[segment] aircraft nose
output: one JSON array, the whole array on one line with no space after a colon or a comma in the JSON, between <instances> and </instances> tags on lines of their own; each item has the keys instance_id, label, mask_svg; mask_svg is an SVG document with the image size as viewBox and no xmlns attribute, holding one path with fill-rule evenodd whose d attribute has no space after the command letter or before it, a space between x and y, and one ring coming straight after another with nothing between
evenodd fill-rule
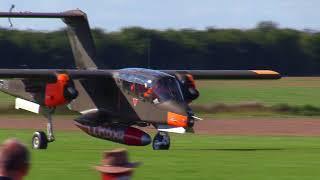
<instances>
[{"instance_id":1,"label":"aircraft nose","mask_svg":"<svg viewBox=\"0 0 320 180\"><path fill-rule=\"evenodd\" d=\"M194 114L188 104L184 103L180 103L173 101L166 101L168 102L164 102L158 105L158 107L164 110L166 110L167 114L167 116L166 120L168 125L179 127L193 127L195 122L194 115Z\"/></svg>"}]
</instances>

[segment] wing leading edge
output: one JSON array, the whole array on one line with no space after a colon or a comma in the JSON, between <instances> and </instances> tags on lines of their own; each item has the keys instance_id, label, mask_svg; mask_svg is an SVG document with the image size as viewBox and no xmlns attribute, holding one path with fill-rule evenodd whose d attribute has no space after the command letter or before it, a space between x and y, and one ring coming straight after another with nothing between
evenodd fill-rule
<instances>
[{"instance_id":1,"label":"wing leading edge","mask_svg":"<svg viewBox=\"0 0 320 180\"><path fill-rule=\"evenodd\" d=\"M162 71L169 74L173 75L177 73L180 74L191 74L196 79L280 79L281 75L277 72L269 70L160 70Z\"/></svg>"},{"instance_id":2,"label":"wing leading edge","mask_svg":"<svg viewBox=\"0 0 320 180\"><path fill-rule=\"evenodd\" d=\"M57 77L56 75L60 73L64 73L69 75L71 79L90 79L99 77L103 77L107 78L112 76L114 70L84 70L70 69L66 70L60 69L0 69L0 79L16 79L20 80L29 79L36 79L45 81L50 82L55 82Z\"/></svg>"},{"instance_id":3,"label":"wing leading edge","mask_svg":"<svg viewBox=\"0 0 320 180\"><path fill-rule=\"evenodd\" d=\"M47 81L56 81L56 73L65 73L69 75L73 79L88 79L92 78L103 77L107 78L112 76L113 72L118 70L83 70L71 69L67 70L59 69L0 69L0 79L39 79ZM161 70L161 71L172 75L177 74L191 74L196 79L280 79L281 75L277 72L269 70Z\"/></svg>"}]
</instances>

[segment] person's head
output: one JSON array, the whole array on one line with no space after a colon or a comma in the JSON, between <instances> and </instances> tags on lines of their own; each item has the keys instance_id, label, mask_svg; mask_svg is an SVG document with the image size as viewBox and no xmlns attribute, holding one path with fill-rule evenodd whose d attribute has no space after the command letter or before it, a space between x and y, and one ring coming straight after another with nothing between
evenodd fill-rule
<instances>
[{"instance_id":1,"label":"person's head","mask_svg":"<svg viewBox=\"0 0 320 180\"><path fill-rule=\"evenodd\" d=\"M0 147L0 172L2 176L6 176L10 177L14 180L16 179L20 179L28 174L30 163L30 155L28 150L26 146L16 139L12 138L13 139L8 139L3 142Z\"/></svg>"},{"instance_id":2,"label":"person's head","mask_svg":"<svg viewBox=\"0 0 320 180\"><path fill-rule=\"evenodd\" d=\"M111 151L105 151L103 154L102 164L99 166L95 166L95 169L101 172L102 178L102 180L130 180L133 173L134 168L138 166L141 163L135 162L129 162L128 158L128 154L126 149L115 149Z\"/></svg>"}]
</instances>

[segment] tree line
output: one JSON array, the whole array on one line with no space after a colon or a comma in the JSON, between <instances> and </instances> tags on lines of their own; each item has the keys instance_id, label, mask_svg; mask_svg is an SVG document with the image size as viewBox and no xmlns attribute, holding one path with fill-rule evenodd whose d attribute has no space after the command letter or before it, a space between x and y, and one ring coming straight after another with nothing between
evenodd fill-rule
<instances>
[{"instance_id":1,"label":"tree line","mask_svg":"<svg viewBox=\"0 0 320 180\"><path fill-rule=\"evenodd\" d=\"M97 51L97 62L101 68L147 67L154 69L270 69L278 71L285 75L297 76L312 75L320 75L320 33L306 30L302 31L284 28L279 28L274 22L260 22L255 29L242 30L238 29L220 29L211 27L204 30L184 29L176 30L172 29L162 30L147 29L139 27L129 27L116 32L108 32L101 29L93 29L92 31ZM71 49L64 29L52 32L41 32L29 30L25 31L1 28L0 31L0 51L1 59L0 68L75 68Z\"/></svg>"}]
</instances>

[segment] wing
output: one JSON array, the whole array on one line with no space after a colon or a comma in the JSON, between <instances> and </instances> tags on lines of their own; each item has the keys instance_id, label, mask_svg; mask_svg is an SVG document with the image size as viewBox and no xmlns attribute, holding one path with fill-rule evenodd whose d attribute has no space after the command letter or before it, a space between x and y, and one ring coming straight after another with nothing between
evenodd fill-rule
<instances>
[{"instance_id":1,"label":"wing","mask_svg":"<svg viewBox=\"0 0 320 180\"><path fill-rule=\"evenodd\" d=\"M78 97L71 102L70 107L71 109L79 112L91 109L109 109L113 107L116 100L118 88L112 77L114 70L73 70L51 69L0 69L0 90L8 94L37 103L41 105L45 104L45 100L48 95L47 93L54 93L58 90L53 90L53 92L48 92L48 83L51 89L52 89L58 81L59 75L63 74L68 76L70 80L68 84L75 88L79 92ZM64 90L60 92L64 95Z\"/></svg>"},{"instance_id":2,"label":"wing","mask_svg":"<svg viewBox=\"0 0 320 180\"><path fill-rule=\"evenodd\" d=\"M109 78L107 77L112 77L113 73L116 70L82 70L70 69L66 70L60 69L0 69L0 79L12 79L23 80L27 79L36 80L40 80L46 82L55 82L57 79L57 74L65 73L66 74L72 79L92 79L100 77Z\"/></svg>"},{"instance_id":3,"label":"wing","mask_svg":"<svg viewBox=\"0 0 320 180\"><path fill-rule=\"evenodd\" d=\"M191 74L196 79L280 79L281 75L277 72L269 70L161 70L161 71L172 75L177 74Z\"/></svg>"}]
</instances>

